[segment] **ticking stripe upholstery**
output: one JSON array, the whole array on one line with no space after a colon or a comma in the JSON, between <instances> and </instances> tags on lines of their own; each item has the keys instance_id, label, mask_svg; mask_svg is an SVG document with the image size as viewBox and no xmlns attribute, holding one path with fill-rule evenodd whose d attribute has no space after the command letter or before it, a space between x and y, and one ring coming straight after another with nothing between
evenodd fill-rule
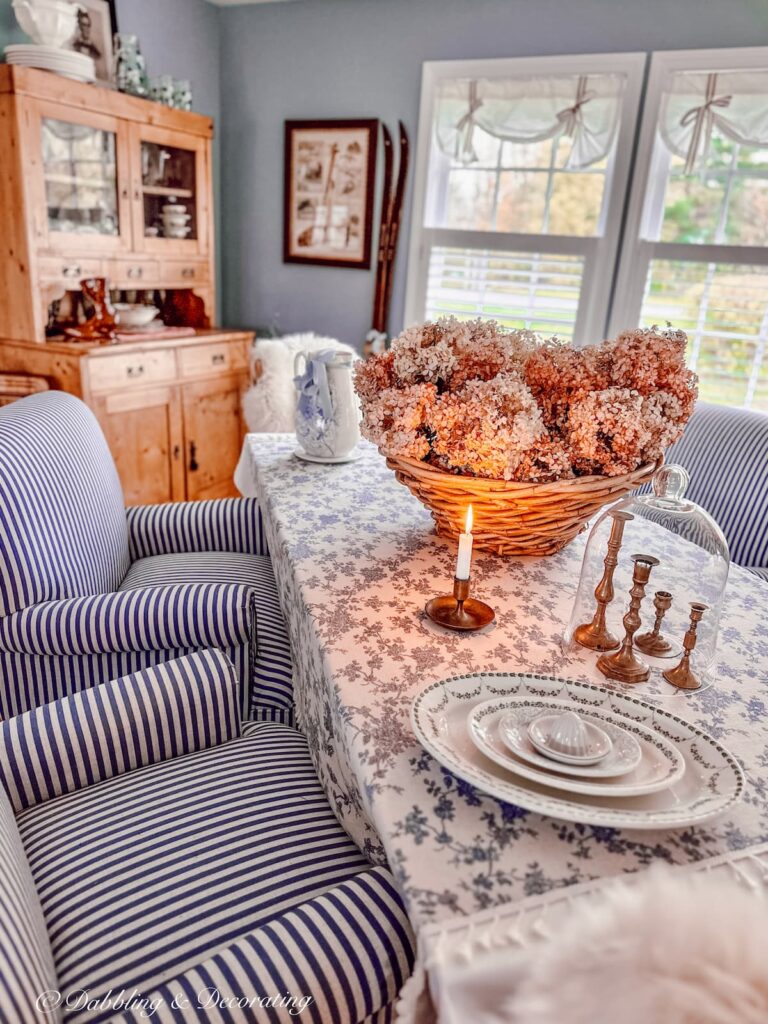
<instances>
[{"instance_id":1,"label":"ticking stripe upholstery","mask_svg":"<svg viewBox=\"0 0 768 1024\"><path fill-rule=\"evenodd\" d=\"M313 769L305 737L287 726L252 722L240 739L126 773L22 811L16 818L44 912L61 991L86 989L95 997L122 989L150 992L246 934L367 869L367 863L335 818ZM72 1011L67 1020L105 1020L109 1015Z\"/></svg>"},{"instance_id":2,"label":"ticking stripe upholstery","mask_svg":"<svg viewBox=\"0 0 768 1024\"><path fill-rule=\"evenodd\" d=\"M226 499L132 507L127 510L130 551L132 560L155 555L219 551L258 555L268 555L260 508L257 499L245 498L241 499Z\"/></svg>"},{"instance_id":3,"label":"ticking stripe upholstery","mask_svg":"<svg viewBox=\"0 0 768 1024\"><path fill-rule=\"evenodd\" d=\"M122 651L142 651L174 648L225 647L249 641L252 612L252 590L247 586L199 584L195 583L104 594L39 604L0 619L0 650L47 655L98 654Z\"/></svg>"},{"instance_id":4,"label":"ticking stripe upholstery","mask_svg":"<svg viewBox=\"0 0 768 1024\"><path fill-rule=\"evenodd\" d=\"M121 590L159 586L163 581L167 584L182 584L192 582L215 584L227 583L252 588L252 598L256 619L256 646L251 666L252 680L250 717L256 720L266 720L293 724L292 660L285 622L281 611L277 587L269 558L262 556L237 554L226 552L204 552L184 555L161 555L139 559L134 562L121 586Z\"/></svg>"},{"instance_id":5,"label":"ticking stripe upholstery","mask_svg":"<svg viewBox=\"0 0 768 1024\"><path fill-rule=\"evenodd\" d=\"M122 490L109 450L94 415L80 400L63 392L47 391L0 408L0 616L37 603L115 590L129 566L128 536Z\"/></svg>"},{"instance_id":6,"label":"ticking stripe upholstery","mask_svg":"<svg viewBox=\"0 0 768 1024\"><path fill-rule=\"evenodd\" d=\"M229 1020L244 1024L301 1021L314 1024L355 1024L360 1021L382 1024L392 1020L393 1001L412 970L415 940L390 874L385 869L376 868L352 878L244 936L149 995L159 1005L152 1018L159 1024L194 1021ZM139 1011L130 1012L119 1018L127 1024L143 1024ZM174 998L177 1006L185 1006L184 1014L173 1011ZM231 1011L220 1013L222 1004Z\"/></svg>"},{"instance_id":7,"label":"ticking stripe upholstery","mask_svg":"<svg viewBox=\"0 0 768 1024\"><path fill-rule=\"evenodd\" d=\"M17 812L65 793L70 793L131 770L226 742L240 736L238 686L232 666L218 651L203 651L157 668L98 686L0 723L0 780Z\"/></svg>"},{"instance_id":8,"label":"ticking stripe upholstery","mask_svg":"<svg viewBox=\"0 0 768 1024\"><path fill-rule=\"evenodd\" d=\"M665 461L683 465L692 478L686 495L705 508L719 524L728 542L732 561L746 568L768 568L768 415L724 406L717 406L698 402L682 438L668 450Z\"/></svg>"},{"instance_id":9,"label":"ticking stripe upholstery","mask_svg":"<svg viewBox=\"0 0 768 1024\"><path fill-rule=\"evenodd\" d=\"M96 655L73 655L51 656L0 652L0 718L8 718L89 688L192 653L190 648L143 651L125 651ZM250 644L239 644L222 650L228 659L233 663L242 692L241 697L242 714L247 716L250 700Z\"/></svg>"},{"instance_id":10,"label":"ticking stripe upholstery","mask_svg":"<svg viewBox=\"0 0 768 1024\"><path fill-rule=\"evenodd\" d=\"M124 509L121 487L106 442L92 413L78 398L53 391L25 398L0 411L0 720L210 645L222 649L233 662L241 683L242 715L260 720L293 723L292 672L288 640L269 563L258 502L253 499L229 499ZM226 553L255 561L230 573ZM132 556L141 562L154 562L154 567L139 564L126 581ZM216 572L209 556L213 550L224 568ZM195 557L207 563L196 572L191 562ZM258 616L259 639L251 643Z\"/></svg>"},{"instance_id":11,"label":"ticking stripe upholstery","mask_svg":"<svg viewBox=\"0 0 768 1024\"><path fill-rule=\"evenodd\" d=\"M12 809L4 790L0 786L0 1021L9 1024L40 1024L41 1019L55 1023L62 1019L58 1010L42 1015L37 1011L36 1002L39 996L58 987L52 953L41 906Z\"/></svg>"}]
</instances>

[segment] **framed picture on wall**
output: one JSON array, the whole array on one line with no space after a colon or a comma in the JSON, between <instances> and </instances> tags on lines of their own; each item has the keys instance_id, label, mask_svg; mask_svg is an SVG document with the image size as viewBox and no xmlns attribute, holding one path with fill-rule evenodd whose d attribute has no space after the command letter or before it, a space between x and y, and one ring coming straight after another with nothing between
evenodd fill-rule
<instances>
[{"instance_id":1,"label":"framed picture on wall","mask_svg":"<svg viewBox=\"0 0 768 1024\"><path fill-rule=\"evenodd\" d=\"M115 6L115 0L78 0L77 28L74 36L68 45L68 49L91 57L94 61L96 77L99 83L109 85L113 84L113 39L118 30Z\"/></svg>"},{"instance_id":2,"label":"framed picture on wall","mask_svg":"<svg viewBox=\"0 0 768 1024\"><path fill-rule=\"evenodd\" d=\"M284 262L368 269L371 263L371 239L378 130L378 119L359 120L286 121L285 129Z\"/></svg>"}]
</instances>

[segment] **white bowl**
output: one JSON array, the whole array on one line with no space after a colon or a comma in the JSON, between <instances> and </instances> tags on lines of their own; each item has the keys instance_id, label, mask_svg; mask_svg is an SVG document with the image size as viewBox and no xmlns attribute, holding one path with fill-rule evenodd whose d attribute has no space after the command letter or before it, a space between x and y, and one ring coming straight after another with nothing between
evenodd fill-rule
<instances>
[{"instance_id":1,"label":"white bowl","mask_svg":"<svg viewBox=\"0 0 768 1024\"><path fill-rule=\"evenodd\" d=\"M181 204L166 204L161 207L163 215L170 214L186 214L187 210L186 206Z\"/></svg>"},{"instance_id":2,"label":"white bowl","mask_svg":"<svg viewBox=\"0 0 768 1024\"><path fill-rule=\"evenodd\" d=\"M118 321L121 326L132 327L144 326L152 322L159 313L156 307L142 304L120 303L116 303L114 306Z\"/></svg>"},{"instance_id":3,"label":"white bowl","mask_svg":"<svg viewBox=\"0 0 768 1024\"><path fill-rule=\"evenodd\" d=\"M188 227L171 227L163 229L165 236L169 238L181 239L186 238L189 234L191 229Z\"/></svg>"},{"instance_id":4,"label":"white bowl","mask_svg":"<svg viewBox=\"0 0 768 1024\"><path fill-rule=\"evenodd\" d=\"M191 217L190 215L163 215L163 223L168 226L181 227L185 226L190 221Z\"/></svg>"},{"instance_id":5,"label":"white bowl","mask_svg":"<svg viewBox=\"0 0 768 1024\"><path fill-rule=\"evenodd\" d=\"M76 31L78 7L69 0L13 0L13 8L17 21L24 32L40 45L55 47L62 47L72 39Z\"/></svg>"}]
</instances>

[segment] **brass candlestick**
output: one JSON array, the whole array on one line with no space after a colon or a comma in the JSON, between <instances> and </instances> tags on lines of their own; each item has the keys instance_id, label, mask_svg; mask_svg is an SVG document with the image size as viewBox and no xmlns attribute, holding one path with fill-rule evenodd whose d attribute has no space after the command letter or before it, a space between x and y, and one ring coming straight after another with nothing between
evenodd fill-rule
<instances>
[{"instance_id":1,"label":"brass candlestick","mask_svg":"<svg viewBox=\"0 0 768 1024\"><path fill-rule=\"evenodd\" d=\"M426 603L425 612L432 621L448 629L459 631L476 631L488 625L496 618L493 609L485 603L469 598L470 579L462 580L454 578L453 594L434 598Z\"/></svg>"},{"instance_id":2,"label":"brass candlestick","mask_svg":"<svg viewBox=\"0 0 768 1024\"><path fill-rule=\"evenodd\" d=\"M653 567L659 564L659 560L649 555L638 554L631 556L634 563L633 576L633 584L630 590L630 606L623 620L625 636L618 651L613 654L604 654L597 660L597 667L606 676L624 683L633 684L646 681L651 673L648 665L635 653L633 640L634 635L641 624L639 611L644 594L646 585Z\"/></svg>"},{"instance_id":3,"label":"brass candlestick","mask_svg":"<svg viewBox=\"0 0 768 1024\"><path fill-rule=\"evenodd\" d=\"M683 657L677 666L662 673L664 679L671 684L679 689L694 690L701 686L701 682L690 667L690 656L696 645L698 624L709 606L699 602L693 602L689 605L691 609L690 618L690 625L683 638Z\"/></svg>"},{"instance_id":4,"label":"brass candlestick","mask_svg":"<svg viewBox=\"0 0 768 1024\"><path fill-rule=\"evenodd\" d=\"M674 649L672 644L660 633L661 623L666 613L672 605L672 594L666 591L657 591L654 597L654 606L656 613L653 629L637 637L635 641L637 648L647 655L654 657L668 657Z\"/></svg>"},{"instance_id":5,"label":"brass candlestick","mask_svg":"<svg viewBox=\"0 0 768 1024\"><path fill-rule=\"evenodd\" d=\"M579 625L574 632L573 637L581 646L598 651L608 651L617 648L620 642L607 628L605 620L607 607L614 598L613 577L618 560L618 553L621 547L625 522L634 519L633 515L627 512L617 510L609 513L613 520L604 563L604 573L594 592L597 602L597 606L591 622Z\"/></svg>"}]
</instances>

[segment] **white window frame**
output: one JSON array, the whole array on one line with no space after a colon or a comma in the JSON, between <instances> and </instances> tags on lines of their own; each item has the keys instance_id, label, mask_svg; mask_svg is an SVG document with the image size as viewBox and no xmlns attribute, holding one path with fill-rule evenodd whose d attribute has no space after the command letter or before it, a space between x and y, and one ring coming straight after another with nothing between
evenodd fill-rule
<instances>
[{"instance_id":1,"label":"white window frame","mask_svg":"<svg viewBox=\"0 0 768 1024\"><path fill-rule=\"evenodd\" d=\"M669 158L663 146L657 143L657 130L661 100L672 75L680 71L722 71L756 67L768 67L768 47L733 48L653 52L651 60L623 242L619 262L619 270L609 326L609 335L639 324L649 267L653 259L675 260L697 264L706 263L768 265L768 247L650 241L642 237L648 190L659 187L661 175L658 169Z\"/></svg>"},{"instance_id":2,"label":"white window frame","mask_svg":"<svg viewBox=\"0 0 768 1024\"><path fill-rule=\"evenodd\" d=\"M583 256L584 268L573 341L576 346L601 341L606 328L644 75L647 58L645 53L594 54L464 61L431 61L423 64L421 95L405 311L405 326L425 320L429 252L436 246ZM425 218L430 160L432 150L434 105L438 82L447 79L504 78L587 74L620 73L626 75L626 86L622 95L612 172L606 178L603 211L603 234L591 237L481 231L425 227Z\"/></svg>"}]
</instances>

